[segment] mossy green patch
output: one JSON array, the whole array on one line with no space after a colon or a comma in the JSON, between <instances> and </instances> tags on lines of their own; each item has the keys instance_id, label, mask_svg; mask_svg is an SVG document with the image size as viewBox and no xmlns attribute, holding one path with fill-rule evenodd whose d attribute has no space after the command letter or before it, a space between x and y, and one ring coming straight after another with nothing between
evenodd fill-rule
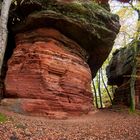
<instances>
[{"instance_id":1,"label":"mossy green patch","mask_svg":"<svg viewBox=\"0 0 140 140\"><path fill-rule=\"evenodd\" d=\"M6 121L7 121L7 116L4 114L0 113L0 123L2 123Z\"/></svg>"},{"instance_id":2,"label":"mossy green patch","mask_svg":"<svg viewBox=\"0 0 140 140\"><path fill-rule=\"evenodd\" d=\"M59 31L67 37L74 41L81 46L81 48L85 49L91 56L88 61L89 66L94 72L92 73L96 73L96 72L108 55L107 55L110 51L117 33L119 32L119 28L120 28L118 16L115 15L111 13L100 4L99 4L93 1L95 0L90 0L86 1L82 0L65 1L61 0L35 0L32 2L27 1L23 1L23 2L20 6L21 13L18 12L20 11L15 11L14 15L18 14L19 15L25 14L25 17L18 18L22 20L21 21L13 24L13 22L9 27L14 33L15 34L22 32L27 32L25 31L31 30L42 27L46 27L53 28ZM100 56L100 60L99 58L96 62L96 56ZM34 8L36 7L40 7L38 9ZM27 10L30 9L30 11ZM15 17L12 18L15 19ZM92 75L95 76L95 74ZM26 4L26 9L25 7Z\"/></svg>"},{"instance_id":3,"label":"mossy green patch","mask_svg":"<svg viewBox=\"0 0 140 140\"><path fill-rule=\"evenodd\" d=\"M50 3L46 6L46 10L51 10L64 15L71 18L74 18L83 22L98 24L98 25L105 26L105 22L103 22L111 19L114 18L114 15L109 13L109 11L108 11L102 7L98 4L94 2L90 2L82 3L78 1L74 1L74 2L68 4L60 3Z\"/></svg>"}]
</instances>

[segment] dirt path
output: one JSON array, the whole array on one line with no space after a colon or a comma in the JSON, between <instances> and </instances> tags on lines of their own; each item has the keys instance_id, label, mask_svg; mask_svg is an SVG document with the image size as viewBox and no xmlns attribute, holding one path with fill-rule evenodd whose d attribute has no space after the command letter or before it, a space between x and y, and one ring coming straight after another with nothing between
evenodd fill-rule
<instances>
[{"instance_id":1,"label":"dirt path","mask_svg":"<svg viewBox=\"0 0 140 140\"><path fill-rule=\"evenodd\" d=\"M117 112L105 110L93 112L86 116L84 116L77 118L73 118L65 120L49 120L44 118L34 117L29 117L16 114L14 114L0 110L0 112L7 114L10 118L9 120L5 122L0 124L0 140L140 140L140 115L135 114L131 114L131 115L127 113Z\"/></svg>"}]
</instances>

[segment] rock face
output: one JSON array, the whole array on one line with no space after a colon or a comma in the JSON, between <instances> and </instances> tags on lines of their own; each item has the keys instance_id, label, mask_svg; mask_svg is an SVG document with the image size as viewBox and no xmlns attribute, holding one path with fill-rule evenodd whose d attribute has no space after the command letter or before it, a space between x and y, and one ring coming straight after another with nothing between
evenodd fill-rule
<instances>
[{"instance_id":1,"label":"rock face","mask_svg":"<svg viewBox=\"0 0 140 140\"><path fill-rule=\"evenodd\" d=\"M13 13L9 18L9 28L15 37L15 48L12 55L8 61L8 70L5 76L5 97L2 101L2 105L17 112L25 114L44 115L50 117L65 117L69 115L76 115L85 114L92 110L93 106L91 88L90 84L92 79L96 74L97 70L99 69L111 50L117 33L118 33L120 27L117 16L110 13L107 7L102 6L90 0L86 1L82 0L46 0L36 0L32 1L22 1L16 8L10 9ZM10 49L10 45L6 50ZM12 16L14 15L19 17Z\"/></svg>"},{"instance_id":2,"label":"rock face","mask_svg":"<svg viewBox=\"0 0 140 140\"><path fill-rule=\"evenodd\" d=\"M132 48L130 47L126 48L123 48L119 50L116 50L113 54L113 56L110 62L108 68L107 66L107 70L108 84L111 85L115 85L119 86L123 84L123 82L126 77L123 75L127 75L127 76L131 74L132 70L133 62L133 56L134 52Z\"/></svg>"},{"instance_id":3,"label":"rock face","mask_svg":"<svg viewBox=\"0 0 140 140\"><path fill-rule=\"evenodd\" d=\"M114 104L119 104L130 105L130 90L131 92L130 83L132 70L134 63L134 52L133 47L134 49L133 43L134 42L132 42L129 47L123 48L119 50L118 50L114 53L109 65L107 68L107 72L108 82L109 85L116 85L117 87L114 94ZM139 108L140 108L140 95L139 78L139 55L138 53L137 60L137 69L135 85L135 97L136 107Z\"/></svg>"},{"instance_id":4,"label":"rock face","mask_svg":"<svg viewBox=\"0 0 140 140\"><path fill-rule=\"evenodd\" d=\"M15 98L12 103L11 107L18 108L19 113L25 113L27 112L32 114L39 113L46 113L50 117L64 114L64 110L66 112L65 115L72 114L80 114L81 112L86 113L90 111L93 108L92 103L92 96L90 84L91 80L91 73L89 67L84 59L85 51L80 48L80 46L57 31L53 29L40 28L42 29L33 30L33 31L17 34L16 39L16 48L11 58L8 63L8 69L5 81L6 91L5 98Z\"/></svg>"},{"instance_id":5,"label":"rock face","mask_svg":"<svg viewBox=\"0 0 140 140\"><path fill-rule=\"evenodd\" d=\"M111 50L114 43L114 40L118 32L120 27L119 20L118 16L112 14L101 6L91 0L88 0L86 3L85 0L69 0L71 1L65 0L47 0L46 2L41 0L34 0L34 2L26 2L21 3L20 7L20 11L17 11L19 16L18 18L22 20L23 22L17 22L13 25L11 25L12 27L12 31L16 34L21 32L30 30L42 27L50 27L54 28L58 30L63 34L76 42L83 48L88 52L87 60L90 68L91 68L92 76L94 77ZM26 16L25 20L23 20L23 16ZM31 10L27 10L27 8L29 9ZM37 11L38 8L38 13ZM39 23L37 24L34 23Z\"/></svg>"}]
</instances>

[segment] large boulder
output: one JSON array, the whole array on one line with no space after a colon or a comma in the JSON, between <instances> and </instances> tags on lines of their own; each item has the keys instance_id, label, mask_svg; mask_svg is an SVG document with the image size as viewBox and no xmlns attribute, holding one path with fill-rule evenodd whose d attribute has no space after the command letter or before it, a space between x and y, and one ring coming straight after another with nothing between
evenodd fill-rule
<instances>
[{"instance_id":1,"label":"large boulder","mask_svg":"<svg viewBox=\"0 0 140 140\"><path fill-rule=\"evenodd\" d=\"M97 3L96 3L91 0L86 1L84 0L45 0L47 1L41 0L35 0L32 2L28 1L24 1L22 2L17 10L18 14L18 18L19 22L15 23L13 27L12 25L12 30L15 34L21 32L30 30L42 27L52 27L58 30L66 36L78 43L78 44L88 52L87 59L87 61L91 70L93 77L95 76L97 71L105 60L111 50L114 43L114 39L115 39L120 27L119 20L118 16L110 13L110 12Z\"/></svg>"},{"instance_id":2,"label":"large boulder","mask_svg":"<svg viewBox=\"0 0 140 140\"><path fill-rule=\"evenodd\" d=\"M140 88L139 84L140 82L139 77L140 73L139 68L140 70L139 63L139 56L140 58L139 52L136 57L134 53L135 45L135 40L128 44L128 46L115 51L111 60L106 70L107 72L108 83L109 85L113 85L117 86L117 87L114 94L114 104L119 105L119 104L123 104L129 106L130 106L130 100L131 82L131 78L135 77L136 78L135 83L135 99L136 107L139 108L140 108ZM134 61L138 61L136 63L136 75L132 75L133 65L134 67Z\"/></svg>"},{"instance_id":3,"label":"large boulder","mask_svg":"<svg viewBox=\"0 0 140 140\"><path fill-rule=\"evenodd\" d=\"M132 47L126 47L115 51L113 54L113 56L106 69L107 76L108 80L108 84L111 85L115 85L119 86L119 85L123 84L124 79L128 77L130 77L130 75L132 71L133 64L134 50Z\"/></svg>"},{"instance_id":4,"label":"large boulder","mask_svg":"<svg viewBox=\"0 0 140 140\"><path fill-rule=\"evenodd\" d=\"M120 27L118 19L118 16L111 14L108 9L110 9L90 0L86 1L82 0L40 0L29 1L21 1L16 8L12 4L11 13L9 20L9 29L15 37L15 48L13 51L12 55L8 61L8 70L5 76L5 99L2 100L2 105L17 112L25 114L39 114L51 117L65 117L69 115L76 115L85 114L94 109L92 100L93 100L90 83L92 79L107 57L112 48L116 35L118 32ZM6 50L10 49L10 45Z\"/></svg>"},{"instance_id":5,"label":"large boulder","mask_svg":"<svg viewBox=\"0 0 140 140\"><path fill-rule=\"evenodd\" d=\"M32 114L39 113L46 114L50 117L59 115L59 117L63 114L75 114L88 113L92 108L92 96L90 84L91 80L91 73L89 67L84 60L85 51L80 48L80 46L57 31L53 29L42 28L28 32L22 33L16 35L16 48L12 56L8 62L8 70L6 75L5 84L6 91L5 98L15 98L15 100L8 99L4 101L13 101L10 107L14 109L18 108L18 113L25 113Z\"/></svg>"}]
</instances>

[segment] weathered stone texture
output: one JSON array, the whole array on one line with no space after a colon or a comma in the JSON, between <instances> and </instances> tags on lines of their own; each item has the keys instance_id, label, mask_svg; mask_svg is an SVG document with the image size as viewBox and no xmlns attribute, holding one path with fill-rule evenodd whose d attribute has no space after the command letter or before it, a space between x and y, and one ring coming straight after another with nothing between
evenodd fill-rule
<instances>
[{"instance_id":1,"label":"weathered stone texture","mask_svg":"<svg viewBox=\"0 0 140 140\"><path fill-rule=\"evenodd\" d=\"M111 85L117 85L117 89L115 90L114 97L114 103L118 105L120 104L124 104L129 106L130 104L130 92L131 90L130 85L131 77L136 77L135 86L135 99L136 107L139 108L140 108L140 86L139 74L140 76L139 68L140 70L139 63L139 54L137 55L136 72L137 70L136 75L131 75L134 63L134 49L133 42L129 44L129 47L126 47L116 51L113 56L108 67L107 66L107 70L108 84Z\"/></svg>"},{"instance_id":2,"label":"weathered stone texture","mask_svg":"<svg viewBox=\"0 0 140 140\"><path fill-rule=\"evenodd\" d=\"M19 112L24 113L24 112L35 113L43 113L44 110L53 112L53 111L60 112L67 112L65 113L70 114L88 113L92 108L92 96L90 84L91 80L91 73L89 67L82 57L85 51L81 49L79 45L67 38L57 31L53 29L48 29L42 28L26 33L17 34L16 39L16 48L11 58L8 62L8 69L5 81L6 91L5 98L15 98L15 103L20 102ZM16 98L24 98L23 101L18 99ZM67 45L63 44L67 42ZM66 47L68 44L70 47ZM19 104L14 106L17 107Z\"/></svg>"},{"instance_id":3,"label":"weathered stone texture","mask_svg":"<svg viewBox=\"0 0 140 140\"><path fill-rule=\"evenodd\" d=\"M120 27L119 20L118 16L110 13L109 11L105 9L100 5L96 3L91 0L89 0L85 2L85 0L77 0L67 1L66 3L61 0L57 1L57 0L46 1L38 0L34 0L34 2L30 2L24 1L20 6L20 11L17 11L18 15L22 14L22 17L18 17L24 22L18 22L13 25L10 26L12 26L12 30L14 33L18 33L42 27L51 27L58 30L66 36L79 44L81 48L84 48L89 54L88 64L91 70L93 78L96 74L96 73L103 63L108 56L108 55L111 50L114 43L114 40L118 32ZM23 21L23 14L26 17ZM38 6L38 10L34 9ZM27 8L31 9L29 10L25 9Z\"/></svg>"},{"instance_id":4,"label":"weathered stone texture","mask_svg":"<svg viewBox=\"0 0 140 140\"><path fill-rule=\"evenodd\" d=\"M2 105L17 112L25 114L43 114L49 117L65 117L69 115L78 115L87 113L93 109L92 95L90 86L92 78L96 75L97 71L101 66L107 57L111 50L116 36L119 31L120 25L118 16L110 13L108 5L104 4L100 5L92 0L50 0L36 0L32 1L23 1L15 7L13 3L11 7L11 13L9 19L9 28L11 32L15 37L16 46L11 57L8 61L8 69L5 80L5 99L2 100ZM9 44L8 48L10 48Z\"/></svg>"}]
</instances>

